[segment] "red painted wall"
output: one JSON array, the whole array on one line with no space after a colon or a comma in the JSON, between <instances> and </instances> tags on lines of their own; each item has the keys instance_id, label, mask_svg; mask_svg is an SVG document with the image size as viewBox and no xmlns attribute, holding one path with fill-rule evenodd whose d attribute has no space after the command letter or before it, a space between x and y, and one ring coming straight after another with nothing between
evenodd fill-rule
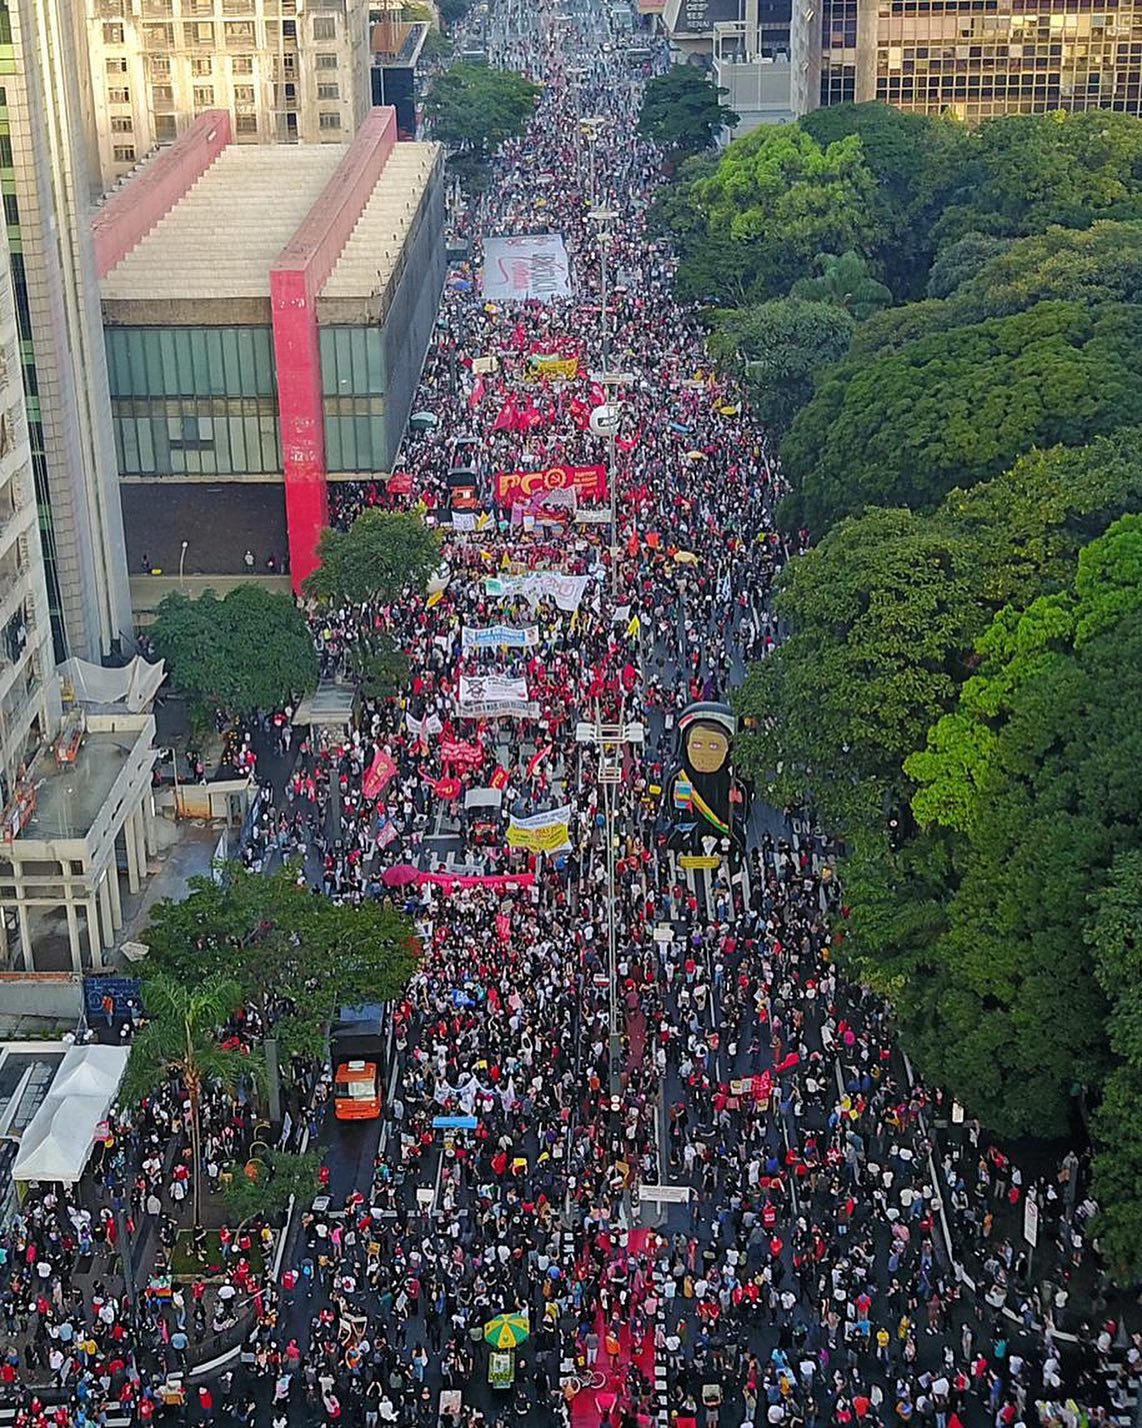
<instances>
[{"instance_id":1,"label":"red painted wall","mask_svg":"<svg viewBox=\"0 0 1142 1428\"><path fill-rule=\"evenodd\" d=\"M136 174L120 186L94 214L92 228L98 276L103 279L179 201L231 141L231 118L227 110L211 110L203 113L173 145L162 150Z\"/></svg>"},{"instance_id":2,"label":"red painted wall","mask_svg":"<svg viewBox=\"0 0 1142 1428\"><path fill-rule=\"evenodd\" d=\"M320 197L270 270L270 287L292 585L295 592L317 563L316 550L321 529L328 523L328 494L316 301L373 190L397 139L395 108L372 108Z\"/></svg>"}]
</instances>

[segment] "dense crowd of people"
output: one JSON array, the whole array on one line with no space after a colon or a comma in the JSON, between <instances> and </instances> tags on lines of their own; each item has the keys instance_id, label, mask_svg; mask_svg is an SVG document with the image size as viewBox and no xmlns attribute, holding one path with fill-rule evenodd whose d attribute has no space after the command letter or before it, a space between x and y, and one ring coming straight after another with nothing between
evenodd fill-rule
<instances>
[{"instance_id":1,"label":"dense crowd of people","mask_svg":"<svg viewBox=\"0 0 1142 1428\"><path fill-rule=\"evenodd\" d=\"M28 1347L0 1367L5 1385L51 1381L73 1395L61 1415L23 1395L18 1423L88 1422L109 1402L140 1421L156 1412L150 1373L183 1365L187 1345L238 1298L255 1319L240 1365L206 1381L179 1411L201 1422L475 1424L510 1415L537 1423L805 1425L1019 1425L1045 1417L1108 1421L1139 1354L1116 1326L1080 1328L1083 1353L1067 1353L1068 1282L1036 1282L1012 1225L1026 1193L1041 1193L1040 1226L1078 1269L1089 1215L1076 1162L1036 1188L969 1124L935 1155L931 1124L947 1107L910 1078L882 1003L839 977L831 962L832 850L802 818L756 807L744 818L745 848L682 864L664 802L681 710L721 699L781 636L769 604L774 577L809 537L777 533L781 474L738 391L709 371L696 315L672 296L672 255L646 226L662 158L633 133L646 63L632 64L624 29L609 7L492 0L483 37L493 62L527 72L544 86L526 135L502 149L490 185L453 217L473 256L451 273L415 405L425 420L401 450L400 481L341 488L333 518L346 525L367 506L418 509L443 532L443 566L430 595L312 612L323 674L352 668L360 647L384 635L409 660L410 682L397 697L361 699L350 730L293 737L288 709L237 735L226 757L244 768L266 747L289 771L266 789L245 856L258 869L293 856L320 893L349 902L396 897L417 920L425 955L392 1020L395 1066L377 1159L306 1211L276 1293L228 1243L219 1291L157 1285L125 1312L98 1280L77 1293L68 1276L76 1257L113 1256L121 1209L163 1234L183 1161L163 1153L181 1108L156 1098L137 1123L101 1220L47 1193L27 1205L2 1246L9 1272L0 1310ZM478 282L484 236L560 232L571 260L572 291L543 301L490 302ZM496 502L495 473L604 465L617 493L613 535L605 501L512 509ZM483 1326L496 1315L523 1316L529 1332L512 1360L513 1387L490 1389ZM455 520L446 486L453 441L479 438L478 509ZM508 818L566 820L567 839L547 854L508 844ZM460 682L491 679L512 709L472 714ZM613 446L590 430L591 410L617 400L622 412ZM536 356L578 363L576 376L533 381ZM214 1166L231 1150L228 1112L208 1126ZM621 745L575 737L580 723L621 725ZM519 647L464 639L498 624L519 632Z\"/></svg>"}]
</instances>

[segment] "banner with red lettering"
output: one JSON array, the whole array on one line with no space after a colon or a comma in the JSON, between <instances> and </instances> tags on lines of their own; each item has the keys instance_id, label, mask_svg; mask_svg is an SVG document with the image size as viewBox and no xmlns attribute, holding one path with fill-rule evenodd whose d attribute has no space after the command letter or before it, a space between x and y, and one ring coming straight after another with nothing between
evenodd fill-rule
<instances>
[{"instance_id":1,"label":"banner with red lettering","mask_svg":"<svg viewBox=\"0 0 1142 1428\"><path fill-rule=\"evenodd\" d=\"M514 502L523 502L549 491L574 489L583 502L601 502L607 499L607 475L605 466L577 466L562 465L531 471L499 472L494 477L495 500L501 505L509 506Z\"/></svg>"},{"instance_id":2,"label":"banner with red lettering","mask_svg":"<svg viewBox=\"0 0 1142 1428\"><path fill-rule=\"evenodd\" d=\"M378 750L372 763L364 775L362 786L364 796L369 799L378 798L397 771L397 763L383 750Z\"/></svg>"}]
</instances>

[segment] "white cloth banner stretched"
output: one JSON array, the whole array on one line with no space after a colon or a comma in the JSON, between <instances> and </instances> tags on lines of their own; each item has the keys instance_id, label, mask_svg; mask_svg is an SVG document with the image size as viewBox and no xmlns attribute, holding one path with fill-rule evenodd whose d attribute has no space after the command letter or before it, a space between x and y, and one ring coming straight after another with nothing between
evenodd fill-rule
<instances>
[{"instance_id":1,"label":"white cloth banner stretched","mask_svg":"<svg viewBox=\"0 0 1142 1428\"><path fill-rule=\"evenodd\" d=\"M528 702L526 679L492 675L488 676L461 676L459 684L459 705L463 711L472 706L489 703L511 707L523 705Z\"/></svg>"},{"instance_id":2,"label":"white cloth banner stretched","mask_svg":"<svg viewBox=\"0 0 1142 1428\"><path fill-rule=\"evenodd\" d=\"M492 719L502 717L517 718L538 718L540 710L538 702L532 701L521 703L509 703L490 701L461 706L459 710L460 718Z\"/></svg>"},{"instance_id":3,"label":"white cloth banner stretched","mask_svg":"<svg viewBox=\"0 0 1142 1428\"><path fill-rule=\"evenodd\" d=\"M515 627L499 624L488 627L464 627L462 633L462 646L464 650L477 649L491 649L503 647L520 649L533 648L539 644L539 626Z\"/></svg>"},{"instance_id":4,"label":"white cloth banner stretched","mask_svg":"<svg viewBox=\"0 0 1142 1428\"><path fill-rule=\"evenodd\" d=\"M483 244L484 263L481 275L482 292L486 300L501 301L536 299L546 301L571 295L569 260L562 235L557 232L528 235L485 238Z\"/></svg>"},{"instance_id":5,"label":"white cloth banner stretched","mask_svg":"<svg viewBox=\"0 0 1142 1428\"><path fill-rule=\"evenodd\" d=\"M526 575L492 578L485 580L485 589L488 596L505 598L522 597L535 607L545 598L551 598L558 608L566 613L578 610L590 578L584 575L569 575L559 572L531 572Z\"/></svg>"},{"instance_id":6,"label":"white cloth banner stretched","mask_svg":"<svg viewBox=\"0 0 1142 1428\"><path fill-rule=\"evenodd\" d=\"M418 719L406 712L406 725L411 733L418 737L442 733L443 724L439 716L435 714L428 715L423 719Z\"/></svg>"}]
</instances>

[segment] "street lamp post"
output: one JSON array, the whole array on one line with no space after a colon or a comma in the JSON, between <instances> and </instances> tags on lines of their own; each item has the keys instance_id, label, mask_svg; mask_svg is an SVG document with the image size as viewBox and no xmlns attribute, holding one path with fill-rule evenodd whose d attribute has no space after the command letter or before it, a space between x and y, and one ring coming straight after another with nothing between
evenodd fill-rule
<instances>
[{"instance_id":1,"label":"street lamp post","mask_svg":"<svg viewBox=\"0 0 1142 1428\"><path fill-rule=\"evenodd\" d=\"M179 567L179 577L180 591L183 587L184 583L184 569L186 554L189 543L188 539L184 539L181 544Z\"/></svg>"},{"instance_id":2,"label":"street lamp post","mask_svg":"<svg viewBox=\"0 0 1142 1428\"><path fill-rule=\"evenodd\" d=\"M621 1094L621 1033L619 1027L617 969L617 903L615 889L615 798L617 787L622 781L622 753L626 746L643 744L645 736L644 726L638 722L605 723L597 710L595 721L582 721L576 726L575 737L577 742L592 745L597 749L599 758L597 781L603 792L605 826L608 924L608 1040L609 1090L611 1111L618 1111Z\"/></svg>"},{"instance_id":3,"label":"street lamp post","mask_svg":"<svg viewBox=\"0 0 1142 1428\"><path fill-rule=\"evenodd\" d=\"M619 216L617 211L603 207L590 209L588 218L599 225L598 239L600 248L601 325L602 367L605 375L608 366L609 343L607 318L608 300L608 277L607 254L612 235L608 225Z\"/></svg>"}]
</instances>

